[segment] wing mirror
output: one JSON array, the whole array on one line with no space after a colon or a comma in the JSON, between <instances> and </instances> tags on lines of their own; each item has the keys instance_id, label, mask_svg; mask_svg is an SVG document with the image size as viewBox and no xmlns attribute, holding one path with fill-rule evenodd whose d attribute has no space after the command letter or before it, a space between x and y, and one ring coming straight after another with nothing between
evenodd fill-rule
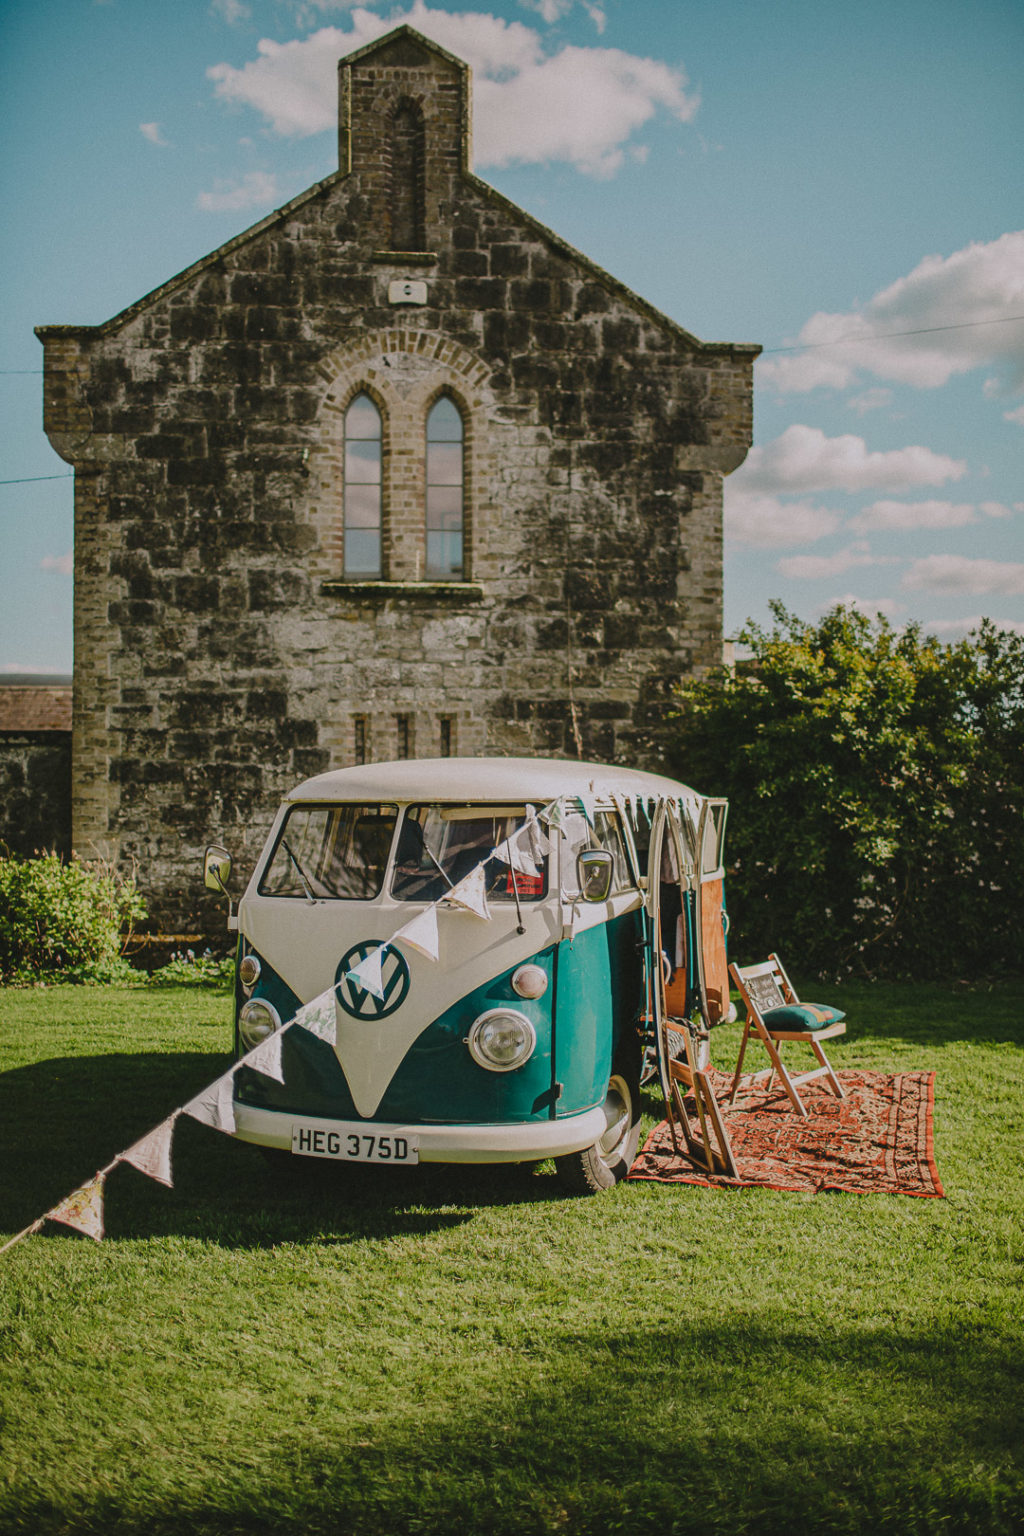
<instances>
[{"instance_id":1,"label":"wing mirror","mask_svg":"<svg viewBox=\"0 0 1024 1536\"><path fill-rule=\"evenodd\" d=\"M614 863L612 853L603 849L582 850L577 859L577 880L582 900L593 903L604 902L608 898L612 883Z\"/></svg>"},{"instance_id":2,"label":"wing mirror","mask_svg":"<svg viewBox=\"0 0 1024 1536\"><path fill-rule=\"evenodd\" d=\"M218 892L230 898L227 884L232 874L232 859L230 853L221 846L211 845L206 848L204 858L204 884L207 889Z\"/></svg>"}]
</instances>

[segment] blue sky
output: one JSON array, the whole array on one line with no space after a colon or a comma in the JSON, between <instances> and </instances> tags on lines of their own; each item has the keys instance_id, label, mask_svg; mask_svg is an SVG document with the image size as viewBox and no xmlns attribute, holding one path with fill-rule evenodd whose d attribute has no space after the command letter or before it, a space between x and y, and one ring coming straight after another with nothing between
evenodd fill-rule
<instances>
[{"instance_id":1,"label":"blue sky","mask_svg":"<svg viewBox=\"0 0 1024 1536\"><path fill-rule=\"evenodd\" d=\"M726 629L731 632L777 597L808 619L841 598L954 638L981 616L1024 630L1024 91L1024 9L1019 0L867 0L841 7L808 0L520 0L355 5L333 0L0 0L0 88L4 133L0 395L0 481L0 512L0 670L70 671L72 484L68 471L41 433L41 355L34 324L102 322L336 167L334 61L404 19L474 65L476 171L698 337L763 344L755 379L755 450L727 484Z\"/></svg>"}]
</instances>

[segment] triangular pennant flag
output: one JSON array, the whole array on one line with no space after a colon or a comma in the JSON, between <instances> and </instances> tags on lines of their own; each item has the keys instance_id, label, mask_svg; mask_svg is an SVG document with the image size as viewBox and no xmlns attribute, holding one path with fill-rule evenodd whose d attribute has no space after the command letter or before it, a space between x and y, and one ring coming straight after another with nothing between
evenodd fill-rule
<instances>
[{"instance_id":1,"label":"triangular pennant flag","mask_svg":"<svg viewBox=\"0 0 1024 1536\"><path fill-rule=\"evenodd\" d=\"M436 905L432 905L403 926L394 936L392 941L401 940L434 962L439 959L439 934Z\"/></svg>"},{"instance_id":2,"label":"triangular pennant flag","mask_svg":"<svg viewBox=\"0 0 1024 1536\"><path fill-rule=\"evenodd\" d=\"M560 830L566 815L565 801L561 798L557 798L548 803L538 814L540 820L546 823L551 830Z\"/></svg>"},{"instance_id":3,"label":"triangular pennant flag","mask_svg":"<svg viewBox=\"0 0 1024 1536\"><path fill-rule=\"evenodd\" d=\"M183 1112L201 1123L232 1135L235 1130L235 1118L233 1102L233 1086L234 1068L232 1068L183 1106Z\"/></svg>"},{"instance_id":4,"label":"triangular pennant flag","mask_svg":"<svg viewBox=\"0 0 1024 1536\"><path fill-rule=\"evenodd\" d=\"M652 823L651 818L648 808L647 797L638 797L637 803L649 827Z\"/></svg>"},{"instance_id":5,"label":"triangular pennant flag","mask_svg":"<svg viewBox=\"0 0 1024 1536\"><path fill-rule=\"evenodd\" d=\"M509 865L518 872L535 879L541 873L532 855L528 833L528 827L523 827L493 849L492 856Z\"/></svg>"},{"instance_id":6,"label":"triangular pennant flag","mask_svg":"<svg viewBox=\"0 0 1024 1536\"><path fill-rule=\"evenodd\" d=\"M540 824L536 814L532 814L528 818L522 830L522 835L528 844L531 856L537 864L541 864L549 852L551 845ZM532 811L532 807L527 808Z\"/></svg>"},{"instance_id":7,"label":"triangular pennant flag","mask_svg":"<svg viewBox=\"0 0 1024 1536\"><path fill-rule=\"evenodd\" d=\"M596 795L590 792L580 792L576 797L588 822L593 826L595 821L596 803Z\"/></svg>"},{"instance_id":8,"label":"triangular pennant flag","mask_svg":"<svg viewBox=\"0 0 1024 1536\"><path fill-rule=\"evenodd\" d=\"M448 891L443 899L447 903L465 909L485 920L489 920L490 914L486 897L486 886L484 864L480 864L463 879Z\"/></svg>"},{"instance_id":9,"label":"triangular pennant flag","mask_svg":"<svg viewBox=\"0 0 1024 1536\"><path fill-rule=\"evenodd\" d=\"M357 986L380 1000L385 999L385 993L382 974L382 960L386 946L378 946L345 973L346 977L355 981Z\"/></svg>"},{"instance_id":10,"label":"triangular pennant flag","mask_svg":"<svg viewBox=\"0 0 1024 1536\"><path fill-rule=\"evenodd\" d=\"M46 1213L46 1219L62 1223L80 1232L98 1242L102 1240L104 1235L103 1210L103 1197L105 1174L99 1172L91 1181L83 1185Z\"/></svg>"},{"instance_id":11,"label":"triangular pennant flag","mask_svg":"<svg viewBox=\"0 0 1024 1536\"><path fill-rule=\"evenodd\" d=\"M171 1149L174 1126L179 1112L175 1111L168 1119L120 1154L118 1161L127 1162L148 1177L169 1187L173 1186L171 1163Z\"/></svg>"},{"instance_id":12,"label":"triangular pennant flag","mask_svg":"<svg viewBox=\"0 0 1024 1536\"><path fill-rule=\"evenodd\" d=\"M282 1030L275 1030L245 1055L241 1064L251 1067L265 1076L270 1077L283 1084L284 1080L282 1065Z\"/></svg>"},{"instance_id":13,"label":"triangular pennant flag","mask_svg":"<svg viewBox=\"0 0 1024 1536\"><path fill-rule=\"evenodd\" d=\"M299 1009L291 1022L300 1026L325 1041L332 1046L336 1045L337 1011L333 987L312 1000Z\"/></svg>"}]
</instances>

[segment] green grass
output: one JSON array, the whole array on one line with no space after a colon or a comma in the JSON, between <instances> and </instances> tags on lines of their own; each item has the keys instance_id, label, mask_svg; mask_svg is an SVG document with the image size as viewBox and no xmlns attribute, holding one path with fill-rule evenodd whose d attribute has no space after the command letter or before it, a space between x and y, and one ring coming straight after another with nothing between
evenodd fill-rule
<instances>
[{"instance_id":1,"label":"green grass","mask_svg":"<svg viewBox=\"0 0 1024 1536\"><path fill-rule=\"evenodd\" d=\"M851 986L827 992L849 1010L850 1032L831 1049L837 1066L937 1070L935 1144L946 1200L628 1185L592 1200L563 1199L550 1173L424 1167L393 1172L305 1164L282 1175L268 1170L257 1152L186 1120L177 1129L173 1191L120 1167L108 1180L107 1241L100 1246L50 1226L0 1257L0 1530L30 1533L360 1533L792 1533L1010 1533L1024 1518L1024 1185L1020 1154L1024 1121L1024 986L1003 983L988 990ZM17 1232L225 1067L230 1046L229 1001L211 992L54 988L0 993L0 1229ZM737 1027L715 1032L716 1061L726 1066L739 1045Z\"/></svg>"}]
</instances>

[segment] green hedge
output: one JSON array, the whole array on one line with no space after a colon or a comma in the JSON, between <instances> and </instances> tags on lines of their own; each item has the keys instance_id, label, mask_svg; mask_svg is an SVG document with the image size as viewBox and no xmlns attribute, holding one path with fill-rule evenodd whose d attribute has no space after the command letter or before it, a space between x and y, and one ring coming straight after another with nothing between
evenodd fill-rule
<instances>
[{"instance_id":1,"label":"green hedge","mask_svg":"<svg viewBox=\"0 0 1024 1536\"><path fill-rule=\"evenodd\" d=\"M146 916L146 904L131 878L123 878L104 866L87 864L74 858L69 863L52 853L30 859L0 858L0 980L6 982L63 981L108 981L129 979L133 973L122 953L133 924Z\"/></svg>"},{"instance_id":2,"label":"green hedge","mask_svg":"<svg viewBox=\"0 0 1024 1536\"><path fill-rule=\"evenodd\" d=\"M797 971L823 976L962 977L976 979L1022 968L1024 917L1024 637L984 625L962 641L944 645L913 626L901 631L840 605L816 624L804 623L776 603L770 632L750 623L739 638L751 649L749 662L679 686L671 752L673 771L703 792L728 795L727 884L733 957L749 962L776 948Z\"/></svg>"}]
</instances>

